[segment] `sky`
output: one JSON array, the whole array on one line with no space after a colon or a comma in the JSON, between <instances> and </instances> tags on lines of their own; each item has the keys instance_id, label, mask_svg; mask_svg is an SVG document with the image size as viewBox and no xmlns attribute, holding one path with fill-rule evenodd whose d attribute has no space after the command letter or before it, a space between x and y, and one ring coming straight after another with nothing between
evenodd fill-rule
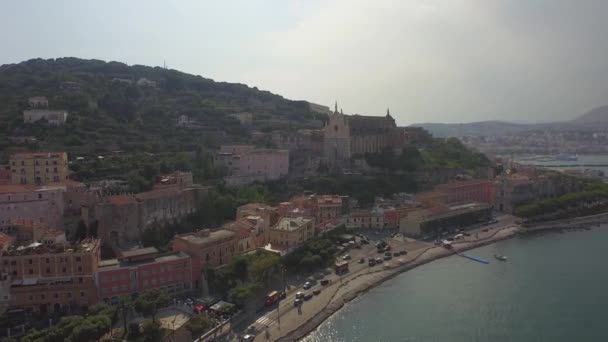
<instances>
[{"instance_id":1,"label":"sky","mask_svg":"<svg viewBox=\"0 0 608 342\"><path fill-rule=\"evenodd\" d=\"M569 119L598 106L608 104L608 19L608 1L600 0L236 0L209 1L203 0L164 1L154 0L54 1L4 0L0 13L0 64L15 63L33 58L75 57L156 66L166 64L170 68L220 81L244 83L296 100L305 100L333 107L335 100L346 114L383 115L388 107L400 125L425 122L465 122L487 120L538 122Z\"/></svg>"}]
</instances>

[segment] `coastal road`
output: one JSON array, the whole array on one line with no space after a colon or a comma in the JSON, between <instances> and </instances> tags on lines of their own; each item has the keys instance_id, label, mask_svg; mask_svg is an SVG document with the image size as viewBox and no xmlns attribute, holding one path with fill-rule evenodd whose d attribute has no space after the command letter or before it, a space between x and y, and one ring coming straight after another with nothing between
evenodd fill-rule
<instances>
[{"instance_id":1,"label":"coastal road","mask_svg":"<svg viewBox=\"0 0 608 342\"><path fill-rule=\"evenodd\" d=\"M356 289L367 282L372 282L385 277L392 270L384 270L384 264L372 267L368 266L367 262L368 258L381 258L385 255L376 252L375 241L385 236L371 234L366 234L370 240L370 245L363 245L363 249L352 249L344 254L348 253L352 258L349 262L350 273L340 276L332 273L324 277L332 282L327 286L322 286L318 283L308 290L300 288L295 288L289 291L287 298L281 301L277 309L268 312L256 320L254 325L258 331L255 341L262 341L275 340L298 327L316 315L330 303L340 299L342 295ZM395 267L402 263L408 263L426 253L425 259L448 254L443 248L435 247L429 243L398 236L394 238L384 238L392 248L391 252L407 250L407 255L397 257L390 261L391 266ZM516 218L508 214L497 217L497 223L478 227L467 231L471 234L455 243L455 247L471 245L491 238L502 229L513 226ZM294 306L295 293L299 291L312 293L316 289L320 289L322 293L303 303L300 309ZM358 261L361 258L365 258L365 263L359 265ZM268 335L264 332L268 330Z\"/></svg>"},{"instance_id":2,"label":"coastal road","mask_svg":"<svg viewBox=\"0 0 608 342\"><path fill-rule=\"evenodd\" d=\"M353 249L347 252L352 258L349 263L349 273L341 276L332 273L324 278L331 281L330 285L324 286L317 284L308 290L297 289L285 299L281 301L279 307L259 318L254 324L258 332L255 341L264 341L273 340L296 328L321 310L334 298L337 291L352 279L359 275L371 272L377 273L383 270L383 265L369 267L366 261L370 258L382 257L385 255L377 253L374 243L370 241L370 245L364 245L362 249ZM386 240L392 248L391 252L405 250L409 251L406 256L398 257L408 259L416 257L416 252L429 248L430 244L409 239L396 238ZM299 308L294 306L295 292L300 291L311 294L314 289L322 290L320 294L303 303ZM365 263L359 265L358 261L361 258L365 258ZM268 330L269 336L267 340L265 330ZM392 263L397 263L393 259Z\"/></svg>"}]
</instances>

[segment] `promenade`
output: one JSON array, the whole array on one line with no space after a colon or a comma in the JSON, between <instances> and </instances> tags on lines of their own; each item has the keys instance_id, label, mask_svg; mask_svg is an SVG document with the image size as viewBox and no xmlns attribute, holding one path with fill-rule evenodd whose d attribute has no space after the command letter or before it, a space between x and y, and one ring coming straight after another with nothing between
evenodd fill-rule
<instances>
[{"instance_id":1,"label":"promenade","mask_svg":"<svg viewBox=\"0 0 608 342\"><path fill-rule=\"evenodd\" d=\"M292 289L276 309L257 319L254 325L258 330L254 341L294 341L302 338L338 310L346 303L379 284L405 271L440 258L452 255L457 252L474 248L512 237L520 231L520 227L513 224L511 219L485 228L489 231L484 232L482 228L470 231L471 235L453 244L454 248L450 250L428 243L401 237L389 239L389 243L394 251L407 250L407 255L396 257L389 261L373 267L369 267L366 262L362 264L356 262L360 258L382 257L376 251L372 243L363 249L350 251L352 258L350 265L350 272L342 276L332 274L325 277L332 282L327 286L315 285L308 293L315 289L320 289L322 293L305 302L301 307L294 307L295 292L304 290L300 288Z\"/></svg>"}]
</instances>

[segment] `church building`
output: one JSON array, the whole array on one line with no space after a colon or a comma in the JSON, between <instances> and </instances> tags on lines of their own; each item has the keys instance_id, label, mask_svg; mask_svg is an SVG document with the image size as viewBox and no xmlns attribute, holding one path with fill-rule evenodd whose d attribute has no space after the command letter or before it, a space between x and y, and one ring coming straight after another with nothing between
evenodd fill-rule
<instances>
[{"instance_id":1,"label":"church building","mask_svg":"<svg viewBox=\"0 0 608 342\"><path fill-rule=\"evenodd\" d=\"M402 129L397 127L395 122L388 109L385 116L344 115L341 110L339 113L336 104L334 112L329 115L329 119L324 128L324 153L325 157L330 164L335 164L347 165L353 157L363 156L367 153L378 153L389 147L397 149L403 147L407 140Z\"/></svg>"}]
</instances>

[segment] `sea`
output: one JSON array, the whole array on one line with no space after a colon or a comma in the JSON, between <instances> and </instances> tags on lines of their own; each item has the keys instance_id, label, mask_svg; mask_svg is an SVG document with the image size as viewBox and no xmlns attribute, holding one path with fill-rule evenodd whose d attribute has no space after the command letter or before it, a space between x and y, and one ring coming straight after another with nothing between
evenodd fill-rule
<instances>
[{"instance_id":1,"label":"sea","mask_svg":"<svg viewBox=\"0 0 608 342\"><path fill-rule=\"evenodd\" d=\"M549 232L520 236L466 252L465 254L487 260L490 264L483 264L458 256L453 256L435 261L397 276L347 304L303 340L307 342L440 341L466 342L477 341L566 342L577 341L608 341L608 266L605 253L608 240L608 224L581 231ZM493 254L502 254L508 257L507 261L496 260Z\"/></svg>"},{"instance_id":2,"label":"sea","mask_svg":"<svg viewBox=\"0 0 608 342\"><path fill-rule=\"evenodd\" d=\"M586 169L591 169L600 170L608 175L608 155L578 155L578 160L574 161L551 160L549 161L531 160L515 156L514 160L524 164L528 164L551 169L562 170L572 170L583 171Z\"/></svg>"}]
</instances>

